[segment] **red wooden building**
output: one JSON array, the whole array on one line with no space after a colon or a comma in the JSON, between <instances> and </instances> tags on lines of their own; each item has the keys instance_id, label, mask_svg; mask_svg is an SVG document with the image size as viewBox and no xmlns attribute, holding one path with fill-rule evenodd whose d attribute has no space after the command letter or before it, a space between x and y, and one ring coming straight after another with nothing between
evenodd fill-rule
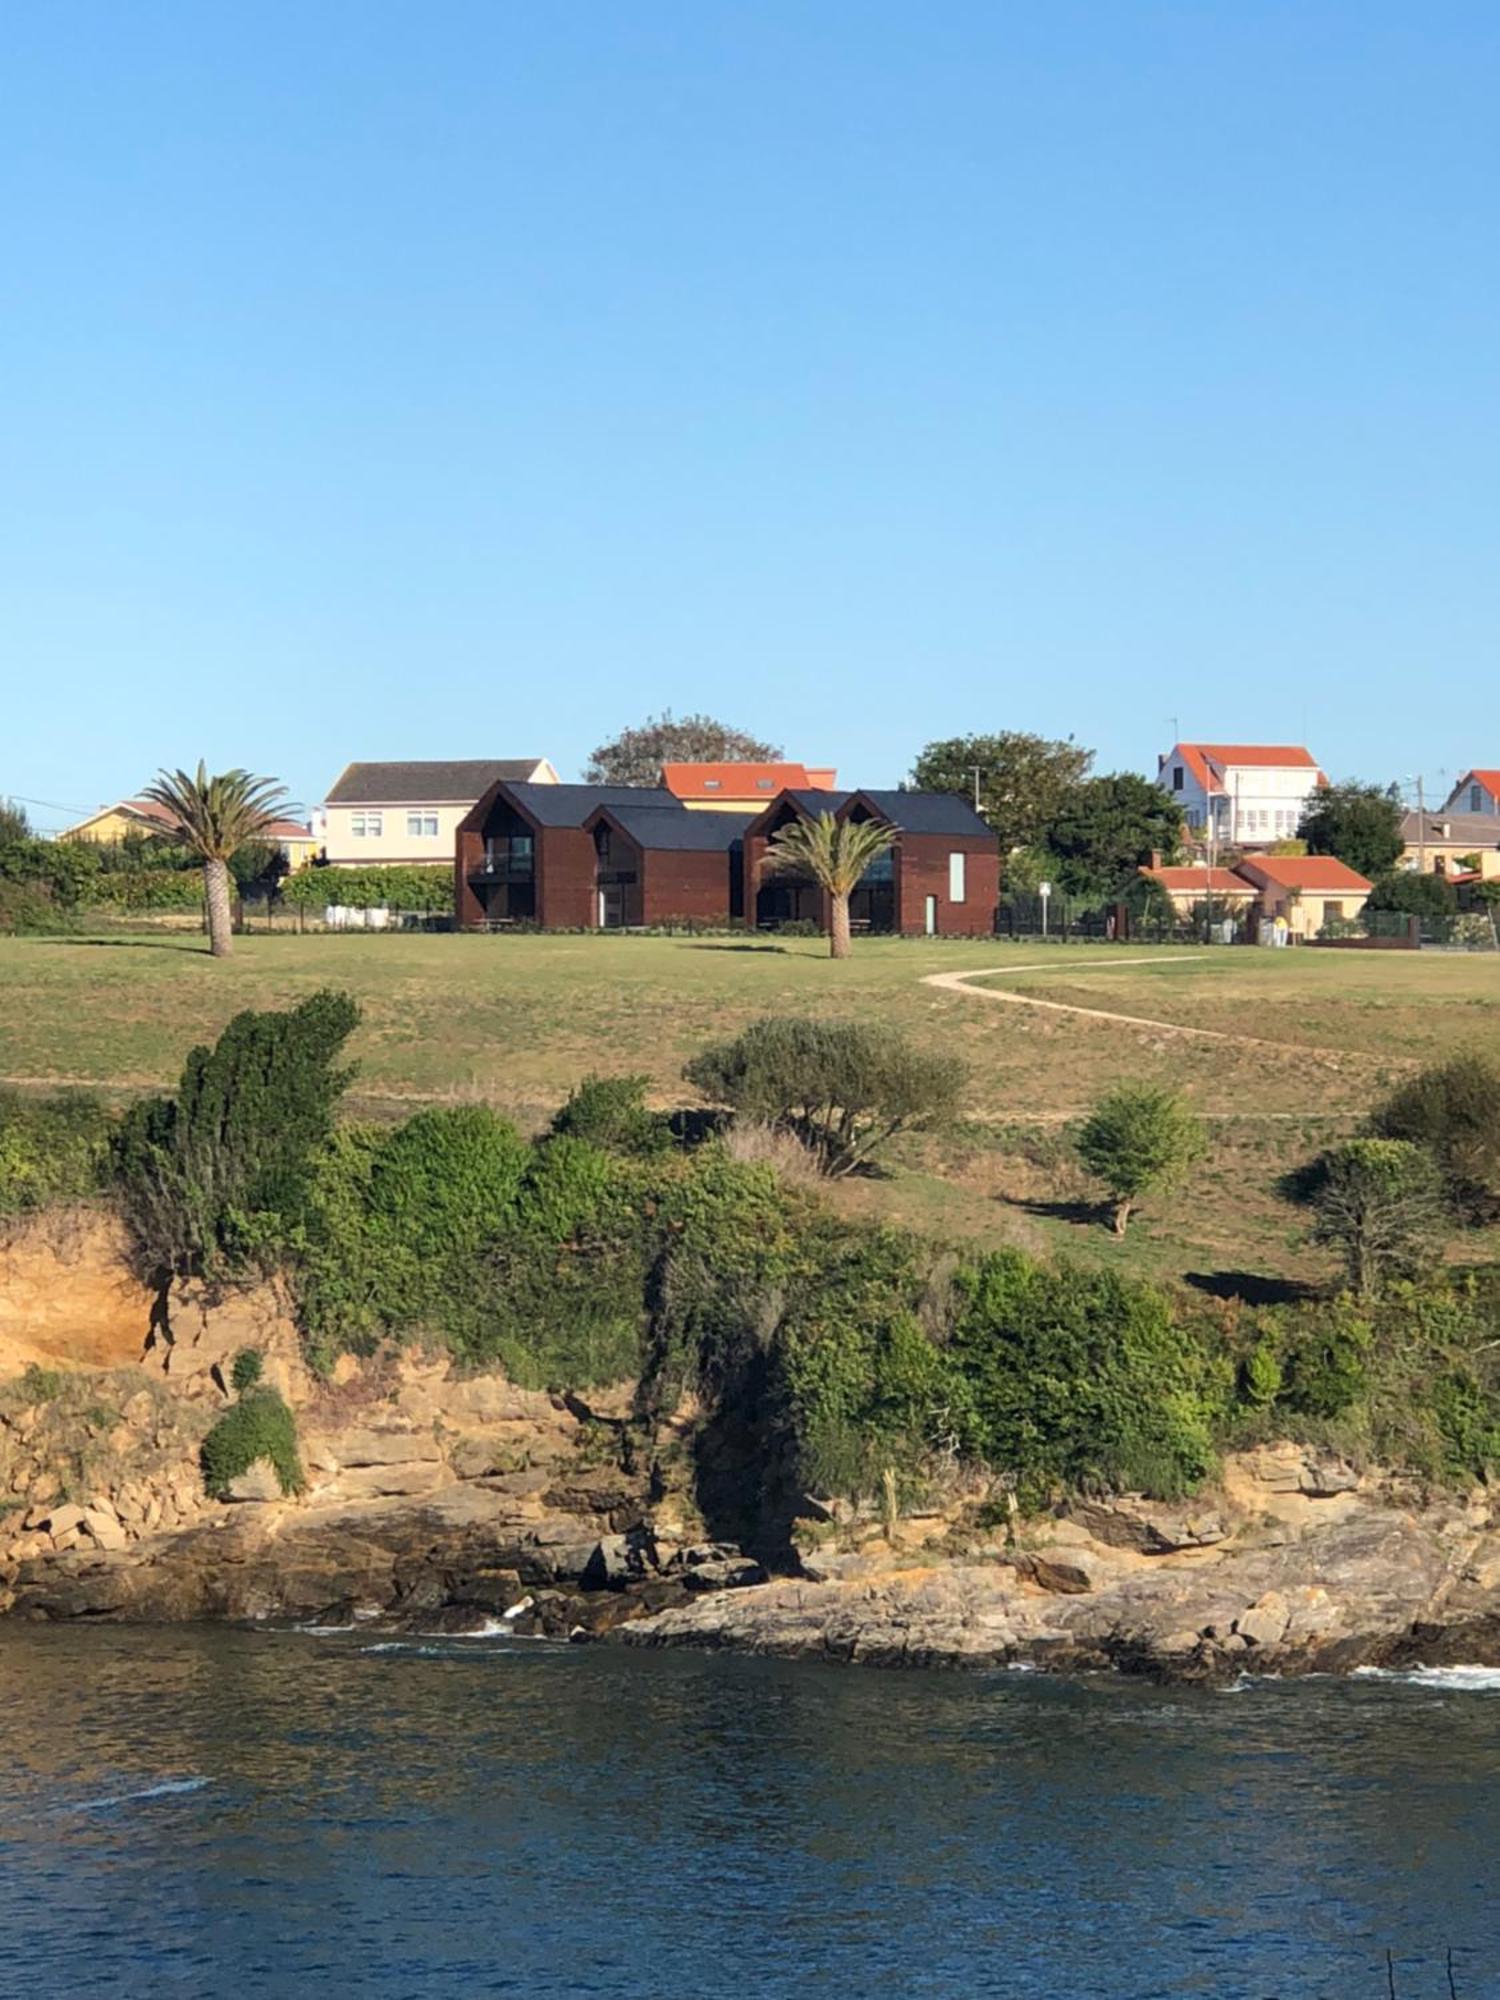
<instances>
[{"instance_id":1,"label":"red wooden building","mask_svg":"<svg viewBox=\"0 0 1500 2000\"><path fill-rule=\"evenodd\" d=\"M874 863L850 900L853 927L878 934L979 936L992 934L999 894L999 849L994 835L968 802L952 794L870 790L842 793L809 790L784 792L743 835L747 914L760 927L793 920L812 920L827 929L827 898L814 882L782 873L763 874L764 856L774 834L792 821L831 812L837 817L884 820L896 834L890 849Z\"/></svg>"},{"instance_id":2,"label":"red wooden building","mask_svg":"<svg viewBox=\"0 0 1500 2000\"><path fill-rule=\"evenodd\" d=\"M995 838L966 801L950 795L881 791L786 790L759 815L689 809L666 788L494 783L457 829L454 903L460 929L526 923L553 930L663 925L678 920L712 924L741 920L764 927L799 918L827 927L826 899L814 883L781 874L761 878L761 865L772 835L790 820L823 812L888 822L896 833L892 848L872 866L852 899L851 918L860 930L918 935L986 935L992 932L999 885L999 858Z\"/></svg>"}]
</instances>

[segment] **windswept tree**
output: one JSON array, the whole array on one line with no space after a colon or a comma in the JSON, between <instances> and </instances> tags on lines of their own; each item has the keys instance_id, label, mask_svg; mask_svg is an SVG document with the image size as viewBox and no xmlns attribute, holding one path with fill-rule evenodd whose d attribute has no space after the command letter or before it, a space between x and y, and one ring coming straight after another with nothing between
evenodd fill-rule
<instances>
[{"instance_id":1,"label":"windswept tree","mask_svg":"<svg viewBox=\"0 0 1500 2000\"><path fill-rule=\"evenodd\" d=\"M810 819L793 821L773 835L762 863L763 873L810 877L830 898L830 956L844 959L850 952L850 897L872 863L885 853L894 840L894 830L882 821L839 819L826 811Z\"/></svg>"},{"instance_id":2,"label":"windswept tree","mask_svg":"<svg viewBox=\"0 0 1500 2000\"><path fill-rule=\"evenodd\" d=\"M160 772L156 782L145 788L143 796L168 810L176 818L176 838L196 853L203 870L211 955L226 956L232 949L232 931L229 862L240 848L263 837L275 821L291 810L284 786L238 768L210 778L201 759L195 777L182 770Z\"/></svg>"},{"instance_id":3,"label":"windswept tree","mask_svg":"<svg viewBox=\"0 0 1500 2000\"><path fill-rule=\"evenodd\" d=\"M1437 1162L1421 1145L1400 1138L1358 1137L1334 1145L1305 1171L1290 1177L1285 1192L1313 1209L1313 1240L1336 1248L1344 1259L1351 1289L1363 1300L1375 1295L1389 1277L1410 1275L1432 1256L1444 1209L1443 1185Z\"/></svg>"},{"instance_id":4,"label":"windswept tree","mask_svg":"<svg viewBox=\"0 0 1500 2000\"><path fill-rule=\"evenodd\" d=\"M586 783L634 786L656 786L663 765L668 762L776 762L782 757L781 749L701 713L676 719L668 712L627 730L594 750L584 773Z\"/></svg>"}]
</instances>

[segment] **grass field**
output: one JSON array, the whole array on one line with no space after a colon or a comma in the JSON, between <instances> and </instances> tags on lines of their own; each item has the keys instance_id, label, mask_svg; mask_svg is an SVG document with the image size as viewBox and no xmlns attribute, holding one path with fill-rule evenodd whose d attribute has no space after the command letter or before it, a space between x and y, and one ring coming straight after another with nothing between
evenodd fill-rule
<instances>
[{"instance_id":1,"label":"grass field","mask_svg":"<svg viewBox=\"0 0 1500 2000\"><path fill-rule=\"evenodd\" d=\"M971 1068L970 1123L960 1135L909 1142L893 1177L847 1189L846 1201L938 1229L1070 1247L1087 1255L1122 1255L1079 1214L1086 1191L1069 1166L1058 1130L1106 1086L1129 1077L1174 1083L1212 1123L1213 1150L1191 1187L1159 1206L1153 1228L1122 1254L1169 1270L1259 1268L1312 1276L1325 1267L1296 1245L1297 1220L1270 1191L1279 1168L1356 1118L1407 1065L1471 1046L1500 1051L1500 961L1481 955L1280 951L863 940L847 963L831 964L821 942L572 936L354 935L243 937L229 963L211 962L197 937L0 940L0 1077L132 1091L171 1083L191 1042L211 1038L238 1008L284 1005L325 984L347 988L364 1010L352 1052L359 1066L355 1108L389 1114L405 1103L480 1098L535 1127L585 1071L645 1071L661 1104L684 1102L681 1065L698 1048L768 1011L887 1019L960 1054ZM1061 1003L1255 1039L1223 1042L1015 1005L925 985L925 974L992 970L991 985Z\"/></svg>"}]
</instances>

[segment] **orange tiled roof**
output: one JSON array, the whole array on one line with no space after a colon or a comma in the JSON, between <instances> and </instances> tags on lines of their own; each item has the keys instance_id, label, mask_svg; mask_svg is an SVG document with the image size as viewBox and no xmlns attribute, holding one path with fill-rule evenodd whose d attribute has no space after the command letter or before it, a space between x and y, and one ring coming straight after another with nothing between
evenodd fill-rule
<instances>
[{"instance_id":1,"label":"orange tiled roof","mask_svg":"<svg viewBox=\"0 0 1500 2000\"><path fill-rule=\"evenodd\" d=\"M1181 743L1175 746L1201 786L1208 792L1221 791L1223 787L1215 767L1283 768L1309 769L1322 779L1321 769L1305 747L1296 745L1266 745Z\"/></svg>"},{"instance_id":2,"label":"orange tiled roof","mask_svg":"<svg viewBox=\"0 0 1500 2000\"><path fill-rule=\"evenodd\" d=\"M1199 891L1205 893L1251 895L1255 893L1253 885L1227 868L1200 866L1169 866L1142 867L1139 873L1159 883L1172 894Z\"/></svg>"},{"instance_id":3,"label":"orange tiled roof","mask_svg":"<svg viewBox=\"0 0 1500 2000\"><path fill-rule=\"evenodd\" d=\"M676 762L663 765L662 784L679 799L741 799L767 801L783 790L832 790L836 774L831 768L808 767L801 763Z\"/></svg>"},{"instance_id":4,"label":"orange tiled roof","mask_svg":"<svg viewBox=\"0 0 1500 2000\"><path fill-rule=\"evenodd\" d=\"M1249 879L1259 874L1276 886L1291 890L1368 892L1373 886L1370 881L1333 856L1292 856L1256 855L1238 863L1238 872Z\"/></svg>"},{"instance_id":5,"label":"orange tiled roof","mask_svg":"<svg viewBox=\"0 0 1500 2000\"><path fill-rule=\"evenodd\" d=\"M1500 770L1473 769L1464 775L1455 790L1460 789L1465 785L1476 781L1494 796L1500 799Z\"/></svg>"}]
</instances>

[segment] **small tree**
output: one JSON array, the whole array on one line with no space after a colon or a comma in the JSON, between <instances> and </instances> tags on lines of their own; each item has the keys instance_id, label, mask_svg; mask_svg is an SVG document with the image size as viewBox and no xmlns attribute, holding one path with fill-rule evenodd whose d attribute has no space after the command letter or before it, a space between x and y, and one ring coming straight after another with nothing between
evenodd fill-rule
<instances>
[{"instance_id":1,"label":"small tree","mask_svg":"<svg viewBox=\"0 0 1500 2000\"><path fill-rule=\"evenodd\" d=\"M240 768L210 778L201 759L195 777L182 770L160 772L157 782L145 788L143 796L173 813L176 824L175 837L192 849L202 863L211 955L227 956L233 948L229 864L236 852L260 838L289 808L285 789L272 779L256 777Z\"/></svg>"},{"instance_id":2,"label":"small tree","mask_svg":"<svg viewBox=\"0 0 1500 2000\"><path fill-rule=\"evenodd\" d=\"M1451 1199L1473 1219L1483 1219L1500 1196L1500 1063L1476 1049L1427 1068L1398 1087L1374 1116L1375 1131L1382 1137L1409 1141L1426 1148L1439 1166Z\"/></svg>"},{"instance_id":3,"label":"small tree","mask_svg":"<svg viewBox=\"0 0 1500 2000\"><path fill-rule=\"evenodd\" d=\"M929 1125L956 1111L965 1069L956 1059L919 1050L901 1032L885 1026L769 1017L755 1023L732 1041L708 1049L687 1066L685 1076L703 1095L745 1117L789 1131L807 1145L825 1175L839 1177L854 1171L901 1130Z\"/></svg>"},{"instance_id":4,"label":"small tree","mask_svg":"<svg viewBox=\"0 0 1500 2000\"><path fill-rule=\"evenodd\" d=\"M643 725L622 731L618 737L595 748L584 773L586 783L651 787L659 782L662 766L668 762L776 762L782 755L781 749L702 713L675 719L669 712L659 717L649 717Z\"/></svg>"},{"instance_id":5,"label":"small tree","mask_svg":"<svg viewBox=\"0 0 1500 2000\"><path fill-rule=\"evenodd\" d=\"M792 873L811 877L830 898L830 957L844 959L850 952L850 897L871 864L891 847L895 832L882 821L839 819L826 811L810 819L793 821L774 834L762 864L764 873Z\"/></svg>"},{"instance_id":6,"label":"small tree","mask_svg":"<svg viewBox=\"0 0 1500 2000\"><path fill-rule=\"evenodd\" d=\"M1394 868L1405 848L1402 826L1403 810L1398 789L1350 781L1321 788L1308 801L1297 830L1312 855L1332 855L1373 881Z\"/></svg>"},{"instance_id":7,"label":"small tree","mask_svg":"<svg viewBox=\"0 0 1500 2000\"><path fill-rule=\"evenodd\" d=\"M1443 1207L1441 1178L1434 1160L1422 1147L1404 1140L1365 1137L1346 1141L1325 1152L1306 1175L1296 1176L1288 1192L1312 1207L1314 1240L1338 1249L1344 1255L1351 1290L1362 1299L1374 1296L1388 1277L1409 1273L1422 1262L1437 1231Z\"/></svg>"},{"instance_id":8,"label":"small tree","mask_svg":"<svg viewBox=\"0 0 1500 2000\"><path fill-rule=\"evenodd\" d=\"M1143 1085L1124 1085L1100 1099L1078 1136L1078 1151L1087 1169L1103 1182L1113 1201L1113 1227L1116 1235L1124 1235L1133 1208L1142 1195L1180 1180L1205 1148L1202 1126L1174 1092Z\"/></svg>"}]
</instances>

